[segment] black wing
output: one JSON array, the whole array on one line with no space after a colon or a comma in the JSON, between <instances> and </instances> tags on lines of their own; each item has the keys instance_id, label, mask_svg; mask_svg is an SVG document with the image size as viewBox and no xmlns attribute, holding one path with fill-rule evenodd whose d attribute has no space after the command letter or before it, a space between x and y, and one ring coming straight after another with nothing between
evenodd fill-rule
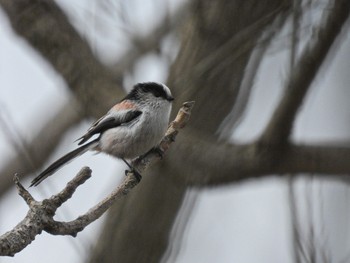
<instances>
[{"instance_id":1,"label":"black wing","mask_svg":"<svg viewBox=\"0 0 350 263\"><path fill-rule=\"evenodd\" d=\"M80 140L81 141L77 144L80 145L84 143L88 140L94 135L96 134L100 134L107 130L111 128L117 127L128 123L132 121L142 114L142 112L137 110L132 110L125 113L114 116L112 115L106 115L101 118L94 123L92 125L88 130L86 134L76 140Z\"/></svg>"}]
</instances>

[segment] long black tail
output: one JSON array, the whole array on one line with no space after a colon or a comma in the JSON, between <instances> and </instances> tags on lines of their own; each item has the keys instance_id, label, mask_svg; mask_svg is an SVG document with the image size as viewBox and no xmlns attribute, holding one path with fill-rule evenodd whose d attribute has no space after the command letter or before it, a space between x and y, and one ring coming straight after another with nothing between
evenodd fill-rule
<instances>
[{"instance_id":1,"label":"long black tail","mask_svg":"<svg viewBox=\"0 0 350 263\"><path fill-rule=\"evenodd\" d=\"M81 146L65 155L53 163L46 169L42 172L35 178L31 181L30 187L35 186L36 186L49 176L51 175L61 168L61 167L75 158L92 149L97 146L98 142L98 138L86 144Z\"/></svg>"}]
</instances>

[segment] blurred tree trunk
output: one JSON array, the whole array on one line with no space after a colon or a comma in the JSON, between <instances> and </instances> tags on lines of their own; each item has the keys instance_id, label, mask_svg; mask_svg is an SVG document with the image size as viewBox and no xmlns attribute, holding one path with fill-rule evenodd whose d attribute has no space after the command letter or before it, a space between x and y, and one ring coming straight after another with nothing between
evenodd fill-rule
<instances>
[{"instance_id":1,"label":"blurred tree trunk","mask_svg":"<svg viewBox=\"0 0 350 263\"><path fill-rule=\"evenodd\" d=\"M204 135L211 139L217 140L218 127L231 110L234 104L250 57L257 41L265 30L272 25L276 18L285 16L290 9L290 1L268 0L228 1L224 0L210 1L199 1L194 1L190 9L189 19L184 24L182 31L182 46L179 54L171 70L168 82L176 98L175 111L179 108L181 102L188 100L196 100L191 122L186 132ZM97 241L88 262L159 262L168 246L170 232L183 200L188 186L183 178L191 177L191 173L184 176L178 176L177 171L170 170L171 154L186 156L187 152L172 151L161 163L151 169L134 191L128 195L124 202L119 202L110 211L101 235ZM180 163L176 166L188 165ZM186 133L179 136L185 137Z\"/></svg>"}]
</instances>

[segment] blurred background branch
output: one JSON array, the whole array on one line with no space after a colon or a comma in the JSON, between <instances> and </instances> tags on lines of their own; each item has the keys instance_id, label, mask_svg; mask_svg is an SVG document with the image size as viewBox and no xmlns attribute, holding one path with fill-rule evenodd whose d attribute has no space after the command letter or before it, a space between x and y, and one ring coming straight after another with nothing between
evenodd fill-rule
<instances>
[{"instance_id":1,"label":"blurred background branch","mask_svg":"<svg viewBox=\"0 0 350 263\"><path fill-rule=\"evenodd\" d=\"M348 19L350 10L349 2L345 1L338 1L330 11L325 11L326 15L328 15L319 28L314 31L312 38L304 49L286 84L285 93L261 139L263 143L277 144L282 144L287 141L292 129L296 115L311 85L311 84L323 63L332 45L335 41L343 26Z\"/></svg>"}]
</instances>

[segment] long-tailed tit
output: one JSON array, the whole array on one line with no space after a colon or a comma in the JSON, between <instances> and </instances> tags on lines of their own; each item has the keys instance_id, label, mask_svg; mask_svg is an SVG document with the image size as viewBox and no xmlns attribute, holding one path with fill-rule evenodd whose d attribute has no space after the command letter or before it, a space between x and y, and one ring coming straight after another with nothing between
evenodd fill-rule
<instances>
[{"instance_id":1,"label":"long-tailed tit","mask_svg":"<svg viewBox=\"0 0 350 263\"><path fill-rule=\"evenodd\" d=\"M167 128L172 105L173 97L169 88L164 84L153 82L137 83L127 96L109 110L108 113L95 122L82 137L78 139L81 146L65 155L56 161L41 173L32 181L30 186L36 186L71 160L90 150L106 153L121 159L133 170L138 180L141 180L141 175L126 161L137 157L144 154L158 144L165 133ZM96 134L100 135L96 139L90 140Z\"/></svg>"}]
</instances>

